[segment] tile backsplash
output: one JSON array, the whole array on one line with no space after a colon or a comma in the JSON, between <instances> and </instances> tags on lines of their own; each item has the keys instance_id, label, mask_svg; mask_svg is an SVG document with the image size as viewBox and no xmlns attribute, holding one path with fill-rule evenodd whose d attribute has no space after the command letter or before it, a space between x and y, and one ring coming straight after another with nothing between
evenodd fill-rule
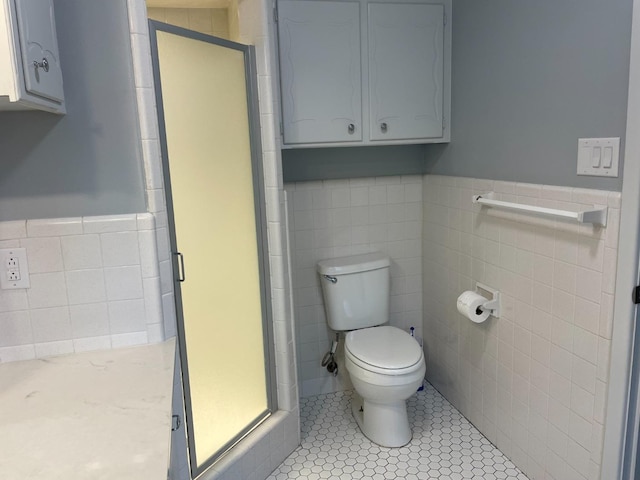
<instances>
[{"instance_id":1,"label":"tile backsplash","mask_svg":"<svg viewBox=\"0 0 640 480\"><path fill-rule=\"evenodd\" d=\"M295 301L298 361L302 397L350 388L350 384L339 349L338 362L342 370L336 378L319 365L323 355L329 349L333 336L326 323L320 283L315 268L318 260L374 251L384 252L392 258L391 277L390 324L407 330L413 325L420 336L422 329L422 244L422 176L414 175L293 183L285 185L290 201L290 232L292 247L294 297Z\"/></svg>"},{"instance_id":2,"label":"tile backsplash","mask_svg":"<svg viewBox=\"0 0 640 480\"><path fill-rule=\"evenodd\" d=\"M25 247L30 271L31 288L0 291L0 362L23 360L60 354L159 342L164 339L161 291L155 235L155 221L152 213L126 215L0 222L0 248Z\"/></svg>"},{"instance_id":3,"label":"tile backsplash","mask_svg":"<svg viewBox=\"0 0 640 480\"><path fill-rule=\"evenodd\" d=\"M612 326L620 208L620 192L612 192L428 175L424 177L424 333L428 380L532 479L599 479L600 475ZM609 206L607 228L567 223L479 207L471 202L472 195L494 191L497 199L573 211L589 209L596 205ZM461 292L474 289L478 281L502 292L502 316L475 325L456 311L456 299Z\"/></svg>"}]
</instances>

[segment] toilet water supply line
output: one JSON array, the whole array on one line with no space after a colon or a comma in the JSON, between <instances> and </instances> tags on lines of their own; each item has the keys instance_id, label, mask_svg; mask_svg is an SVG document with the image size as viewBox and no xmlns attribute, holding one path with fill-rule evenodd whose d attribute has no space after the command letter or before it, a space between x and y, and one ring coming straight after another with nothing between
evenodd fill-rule
<instances>
[{"instance_id":1,"label":"toilet water supply line","mask_svg":"<svg viewBox=\"0 0 640 480\"><path fill-rule=\"evenodd\" d=\"M330 351L325 354L322 360L321 365L322 367L326 367L329 373L333 373L334 377L338 375L338 366L335 360L334 356L337 349L339 338L339 333L336 333L336 336L332 343Z\"/></svg>"}]
</instances>

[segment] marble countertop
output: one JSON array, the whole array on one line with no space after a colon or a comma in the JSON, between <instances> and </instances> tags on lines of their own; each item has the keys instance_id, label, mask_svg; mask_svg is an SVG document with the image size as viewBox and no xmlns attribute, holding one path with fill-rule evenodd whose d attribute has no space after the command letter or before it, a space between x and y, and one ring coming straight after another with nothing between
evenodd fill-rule
<instances>
[{"instance_id":1,"label":"marble countertop","mask_svg":"<svg viewBox=\"0 0 640 480\"><path fill-rule=\"evenodd\" d=\"M169 459L171 412L175 343L173 339L160 344L105 351L91 352L19 362L0 364L0 478L4 480L76 480L166 480Z\"/></svg>"}]
</instances>

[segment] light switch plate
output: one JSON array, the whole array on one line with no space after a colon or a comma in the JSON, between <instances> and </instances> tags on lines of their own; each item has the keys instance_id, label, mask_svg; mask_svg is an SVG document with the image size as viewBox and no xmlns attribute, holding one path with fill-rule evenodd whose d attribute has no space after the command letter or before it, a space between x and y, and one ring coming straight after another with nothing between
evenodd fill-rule
<instances>
[{"instance_id":1,"label":"light switch plate","mask_svg":"<svg viewBox=\"0 0 640 480\"><path fill-rule=\"evenodd\" d=\"M578 140L578 151L577 174L580 175L613 177L618 177L619 153L619 146L620 140L618 136L613 138L586 138Z\"/></svg>"}]
</instances>

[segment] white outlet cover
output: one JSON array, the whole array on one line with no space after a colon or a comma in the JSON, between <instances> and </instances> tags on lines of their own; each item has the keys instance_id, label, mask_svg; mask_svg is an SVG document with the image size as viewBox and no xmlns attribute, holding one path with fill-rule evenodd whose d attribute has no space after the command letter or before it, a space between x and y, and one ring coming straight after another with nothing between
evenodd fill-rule
<instances>
[{"instance_id":1,"label":"white outlet cover","mask_svg":"<svg viewBox=\"0 0 640 480\"><path fill-rule=\"evenodd\" d=\"M577 174L589 176L618 177L619 155L619 149L620 137L613 137L611 138L582 138L578 140L578 151ZM605 165L604 161L606 156L611 157L611 166ZM606 151L610 155L604 155Z\"/></svg>"},{"instance_id":2,"label":"white outlet cover","mask_svg":"<svg viewBox=\"0 0 640 480\"><path fill-rule=\"evenodd\" d=\"M30 282L29 273L26 250L25 248L14 248L10 249L0 249L0 289L17 289L30 288ZM10 258L16 258L18 263L20 280L9 280L9 272L10 272L8 264Z\"/></svg>"}]
</instances>

